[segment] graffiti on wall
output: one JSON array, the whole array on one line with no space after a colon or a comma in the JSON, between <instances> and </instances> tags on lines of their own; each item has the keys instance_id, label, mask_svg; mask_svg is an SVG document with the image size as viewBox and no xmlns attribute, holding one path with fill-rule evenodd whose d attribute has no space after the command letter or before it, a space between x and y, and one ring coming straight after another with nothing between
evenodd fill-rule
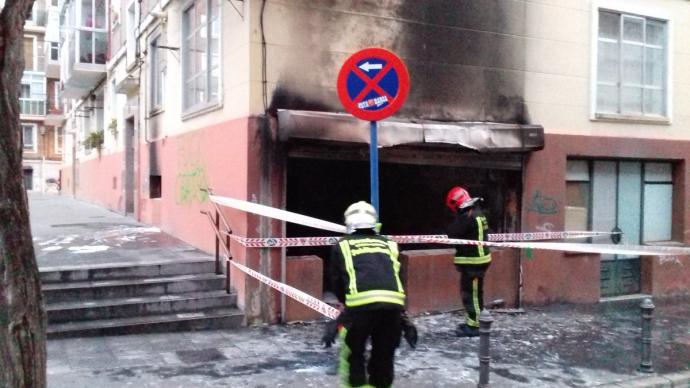
<instances>
[{"instance_id":1,"label":"graffiti on wall","mask_svg":"<svg viewBox=\"0 0 690 388\"><path fill-rule=\"evenodd\" d=\"M558 202L554 198L547 196L543 195L541 191L537 190L532 197L528 205L528 211L534 212L547 215L558 214Z\"/></svg>"},{"instance_id":2,"label":"graffiti on wall","mask_svg":"<svg viewBox=\"0 0 690 388\"><path fill-rule=\"evenodd\" d=\"M180 204L188 204L197 201L204 204L208 199L208 193L200 189L208 187L208 182L206 170L204 166L199 164L194 164L180 171L177 176L176 185L176 201Z\"/></svg>"}]
</instances>

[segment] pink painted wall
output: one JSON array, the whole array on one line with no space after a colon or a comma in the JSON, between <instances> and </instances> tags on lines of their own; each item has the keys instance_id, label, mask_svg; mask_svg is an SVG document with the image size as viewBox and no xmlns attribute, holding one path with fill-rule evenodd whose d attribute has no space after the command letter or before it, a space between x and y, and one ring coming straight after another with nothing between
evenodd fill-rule
<instances>
[{"instance_id":1,"label":"pink painted wall","mask_svg":"<svg viewBox=\"0 0 690 388\"><path fill-rule=\"evenodd\" d=\"M124 211L124 194L122 190L122 179L123 153L114 153L116 154L103 155L98 158L86 161L80 164L78 168L78 177L75 196L79 198L102 206L109 209L120 213ZM71 168L63 169L63 181L74 183L74 179L71 175ZM71 187L63 186L63 192L70 193Z\"/></svg>"},{"instance_id":2,"label":"pink painted wall","mask_svg":"<svg viewBox=\"0 0 690 388\"><path fill-rule=\"evenodd\" d=\"M690 224L690 212L687 206L688 199L687 183L690 179L686 166L690 157L690 143L686 142L624 138L604 138L600 137L546 134L544 150L530 154L526 162L523 194L522 231L537 231L549 227L555 230L564 230L565 183L566 161L569 156L600 158L604 157L671 160L677 162L674 170L673 239L688 244L690 236L684 232ZM535 250L530 261L522 251L523 283L522 297L525 304L543 304L557 302L589 303L598 301L600 296L600 257L595 254L572 254L560 252ZM655 278L648 275L647 279L663 279L664 275L657 273ZM643 290L647 287L643 276Z\"/></svg>"}]
</instances>

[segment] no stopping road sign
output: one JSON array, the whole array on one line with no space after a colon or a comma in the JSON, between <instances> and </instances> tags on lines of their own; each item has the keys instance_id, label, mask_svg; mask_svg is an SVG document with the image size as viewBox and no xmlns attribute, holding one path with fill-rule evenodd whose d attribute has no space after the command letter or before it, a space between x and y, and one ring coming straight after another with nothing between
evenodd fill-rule
<instances>
[{"instance_id":1,"label":"no stopping road sign","mask_svg":"<svg viewBox=\"0 0 690 388\"><path fill-rule=\"evenodd\" d=\"M388 117L400 109L409 93L409 77L406 67L399 57L386 49L378 48L369 48L358 51L348 58L341 68L338 77L337 87L340 100L347 111L360 119L371 121L377 121Z\"/></svg>"}]
</instances>

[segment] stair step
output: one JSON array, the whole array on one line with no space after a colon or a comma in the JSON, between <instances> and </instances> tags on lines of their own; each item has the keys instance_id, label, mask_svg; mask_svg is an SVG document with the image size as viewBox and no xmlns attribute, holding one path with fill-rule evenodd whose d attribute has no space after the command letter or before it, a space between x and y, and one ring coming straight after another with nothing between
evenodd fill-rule
<instances>
[{"instance_id":1,"label":"stair step","mask_svg":"<svg viewBox=\"0 0 690 388\"><path fill-rule=\"evenodd\" d=\"M209 309L191 313L167 314L125 318L107 319L53 324L49 325L47 330L48 338L61 338L83 336L113 335L178 331L221 329L240 328L244 323L244 313L236 308L222 308L220 309Z\"/></svg>"},{"instance_id":2,"label":"stair step","mask_svg":"<svg viewBox=\"0 0 690 388\"><path fill-rule=\"evenodd\" d=\"M196 274L137 279L126 279L56 283L48 283L42 285L43 294L47 304L99 299L113 299L172 294L218 290L223 289L225 282L225 275L208 274Z\"/></svg>"},{"instance_id":3,"label":"stair step","mask_svg":"<svg viewBox=\"0 0 690 388\"><path fill-rule=\"evenodd\" d=\"M156 314L181 313L211 308L230 307L236 305L237 297L236 293L228 294L223 290L216 291L165 295L159 296L152 296L97 300L86 300L71 302L51 303L46 306L49 324L74 321L141 316Z\"/></svg>"},{"instance_id":4,"label":"stair step","mask_svg":"<svg viewBox=\"0 0 690 388\"><path fill-rule=\"evenodd\" d=\"M112 263L69 266L43 267L39 269L41 282L44 284L64 282L109 280L131 278L144 278L160 276L170 276L197 273L215 272L215 259L204 257L203 258L164 260L159 260L136 264L130 263Z\"/></svg>"}]
</instances>

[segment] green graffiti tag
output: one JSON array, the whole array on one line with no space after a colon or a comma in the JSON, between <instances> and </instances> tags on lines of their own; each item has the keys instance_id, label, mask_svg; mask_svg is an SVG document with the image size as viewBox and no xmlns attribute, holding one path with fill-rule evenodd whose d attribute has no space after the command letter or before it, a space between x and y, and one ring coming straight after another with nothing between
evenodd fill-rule
<instances>
[{"instance_id":1,"label":"green graffiti tag","mask_svg":"<svg viewBox=\"0 0 690 388\"><path fill-rule=\"evenodd\" d=\"M537 190L532 197L530 202L528 206L528 210L534 212L541 214L558 214L558 202L554 199L550 197L542 195L541 191Z\"/></svg>"},{"instance_id":2,"label":"green graffiti tag","mask_svg":"<svg viewBox=\"0 0 690 388\"><path fill-rule=\"evenodd\" d=\"M200 189L209 187L206 172L204 166L196 165L185 171L178 173L177 178L177 195L176 199L178 204L188 204L196 200L200 203L205 203L208 199L208 193Z\"/></svg>"}]
</instances>

